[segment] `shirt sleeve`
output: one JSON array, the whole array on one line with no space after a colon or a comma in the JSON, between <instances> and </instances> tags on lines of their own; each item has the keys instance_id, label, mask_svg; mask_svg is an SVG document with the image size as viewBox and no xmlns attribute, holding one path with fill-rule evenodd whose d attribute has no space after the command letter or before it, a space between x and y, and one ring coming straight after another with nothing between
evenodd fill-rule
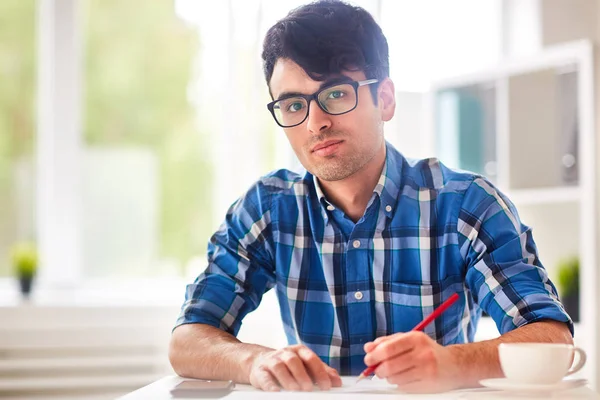
<instances>
[{"instance_id":1,"label":"shirt sleeve","mask_svg":"<svg viewBox=\"0 0 600 400\"><path fill-rule=\"evenodd\" d=\"M572 335L574 332L573 323L560 301L556 289L539 259L531 229L522 223L514 206L507 197L486 180L478 176L470 185L464 195L459 213L457 225L460 251L467 267L466 276L466 284L477 304L493 318L500 333L502 334L532 322L547 319L567 323Z\"/></svg>"},{"instance_id":2,"label":"shirt sleeve","mask_svg":"<svg viewBox=\"0 0 600 400\"><path fill-rule=\"evenodd\" d=\"M258 307L264 293L274 286L275 276L269 242L271 237L270 198L263 185L257 183L241 198L232 205L228 211L224 222L210 240L208 246L208 265L205 271L197 277L195 281L186 288L185 300L175 326L192 323L208 324L237 336L243 317Z\"/></svg>"}]
</instances>

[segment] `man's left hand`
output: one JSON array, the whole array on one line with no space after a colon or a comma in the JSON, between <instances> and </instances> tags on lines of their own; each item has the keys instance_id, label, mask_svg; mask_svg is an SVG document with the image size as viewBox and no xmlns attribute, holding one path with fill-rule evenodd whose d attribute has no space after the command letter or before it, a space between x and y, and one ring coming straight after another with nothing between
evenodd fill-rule
<instances>
[{"instance_id":1,"label":"man's left hand","mask_svg":"<svg viewBox=\"0 0 600 400\"><path fill-rule=\"evenodd\" d=\"M402 391L418 393L449 391L460 387L460 378L453 350L449 347L443 347L422 332L413 331L378 338L373 342L366 343L364 347L366 354L364 363L368 366L379 364L375 372L378 377L384 379L393 384L397 384Z\"/></svg>"}]
</instances>

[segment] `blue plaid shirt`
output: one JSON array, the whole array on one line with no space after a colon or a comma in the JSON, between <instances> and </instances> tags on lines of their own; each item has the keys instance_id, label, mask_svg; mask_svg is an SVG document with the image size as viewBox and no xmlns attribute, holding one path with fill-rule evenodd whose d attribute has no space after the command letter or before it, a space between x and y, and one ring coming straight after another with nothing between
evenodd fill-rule
<instances>
[{"instance_id":1,"label":"blue plaid shirt","mask_svg":"<svg viewBox=\"0 0 600 400\"><path fill-rule=\"evenodd\" d=\"M197 323L209 324L236 335L244 316L258 307L263 294L272 287L276 290L286 335L290 344L302 343L314 351L321 359L344 375L357 375L363 370L364 344L380 336L409 331L455 292L461 296L455 304L425 329L425 333L442 345L472 342L483 309L493 318L500 332L504 333L531 322L546 319L567 322L572 332L572 322L559 301L556 290L539 259L530 228L521 223L514 205L489 182L480 176L451 170L435 159L409 161L388 143L385 166L363 217L355 224L325 198L316 178L307 172L300 175L287 170L280 170L263 177L229 209L225 221L211 239L208 248L208 268L187 288L186 298L176 324Z\"/></svg>"}]
</instances>

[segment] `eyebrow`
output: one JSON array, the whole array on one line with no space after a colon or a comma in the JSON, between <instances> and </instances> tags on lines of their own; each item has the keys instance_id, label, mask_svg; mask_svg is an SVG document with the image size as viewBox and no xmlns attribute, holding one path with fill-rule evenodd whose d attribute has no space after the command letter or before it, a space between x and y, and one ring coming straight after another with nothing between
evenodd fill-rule
<instances>
[{"instance_id":1,"label":"eyebrow","mask_svg":"<svg viewBox=\"0 0 600 400\"><path fill-rule=\"evenodd\" d=\"M338 76L330 78L322 82L319 88L315 93L327 87L338 84L352 82L353 80L349 77L341 75L343 76ZM304 96L313 94L314 93L307 94L299 92L290 91L286 91L281 93L276 100L281 100L287 98L299 96Z\"/></svg>"}]
</instances>

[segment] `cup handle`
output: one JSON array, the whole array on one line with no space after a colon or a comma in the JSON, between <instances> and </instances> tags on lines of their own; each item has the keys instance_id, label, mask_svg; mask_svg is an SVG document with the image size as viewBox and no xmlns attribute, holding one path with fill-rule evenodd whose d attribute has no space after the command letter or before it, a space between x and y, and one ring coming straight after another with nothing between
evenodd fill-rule
<instances>
[{"instance_id":1,"label":"cup handle","mask_svg":"<svg viewBox=\"0 0 600 400\"><path fill-rule=\"evenodd\" d=\"M567 376L575 373L582 369L582 368L585 364L587 359L586 354L584 350L578 347L574 347L574 352L579 354L579 359L576 365L571 367L568 371L566 375Z\"/></svg>"}]
</instances>

